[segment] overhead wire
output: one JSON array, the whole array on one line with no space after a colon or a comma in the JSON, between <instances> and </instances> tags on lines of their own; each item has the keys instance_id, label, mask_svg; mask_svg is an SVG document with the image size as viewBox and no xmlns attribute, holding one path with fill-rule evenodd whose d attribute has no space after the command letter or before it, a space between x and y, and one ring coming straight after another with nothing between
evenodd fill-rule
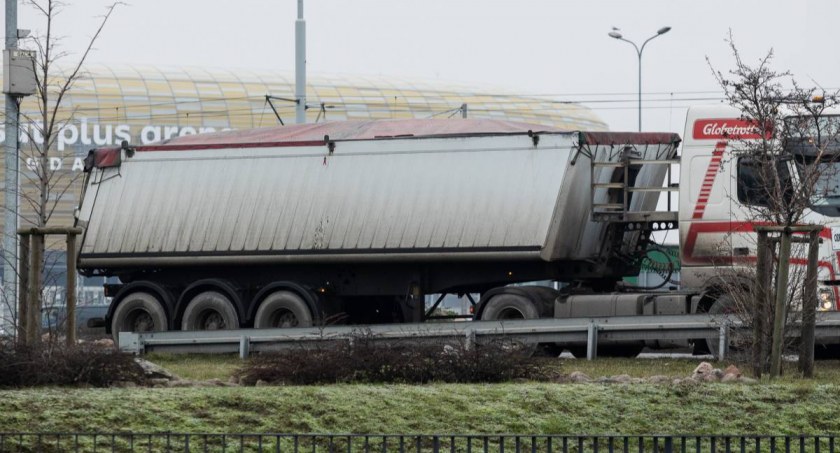
<instances>
[{"instance_id":1,"label":"overhead wire","mask_svg":"<svg viewBox=\"0 0 840 453\"><path fill-rule=\"evenodd\" d=\"M525 94L503 93L471 93L453 97L450 102L438 102L425 96L420 103L391 101L384 94L379 102L371 100L371 96L343 96L340 100L329 96L323 103L336 111L364 110L369 113L382 113L386 114L407 113L441 115L458 111L463 103L470 103L470 112L487 113L509 110L513 105L534 113L555 111L562 106L584 106L592 111L631 110L638 109L638 99L632 97L637 93L607 92L603 93L531 93ZM101 121L125 121L149 119L178 119L191 117L208 118L227 116L231 118L251 116L265 112L264 96L244 96L203 98L188 96L183 99L145 104L127 104L120 106L105 106L75 107L72 113L77 117L87 114ZM692 91L652 92L644 93L642 110L686 109L694 102L720 102L725 100L720 91ZM177 108L185 106L211 103L252 104L244 108L194 109L166 112L136 112L140 110L168 107ZM588 97L568 100L539 99L539 97L581 96ZM120 94L96 94L94 98L125 98ZM295 106L281 106L277 109L292 112ZM718 96L701 96L704 94L721 94ZM471 99L481 96L489 99ZM151 98L160 97L152 94ZM80 97L87 96L75 94Z\"/></svg>"},{"instance_id":2,"label":"overhead wire","mask_svg":"<svg viewBox=\"0 0 840 453\"><path fill-rule=\"evenodd\" d=\"M482 109L481 105L490 104L506 106L513 104L529 106L528 110L551 110L557 107L535 107L534 104L558 105L601 104L628 104L628 108L637 108L637 99L578 99L569 101L546 99L532 99L522 98L515 95L502 94L486 100L472 100L467 96L463 96L451 103L429 103L427 98L421 103L401 102L388 102L384 97L382 102L374 102L361 98L345 97L341 100L332 99L324 102L334 108L357 106L366 110L379 107L388 112L399 111L407 109L434 112L447 113L460 107L449 107L454 104L461 104L467 101L474 106L471 110ZM168 101L134 105L114 106L78 107L73 109L76 115L83 113L108 112L126 112L110 116L110 118L138 118L137 114L130 111L138 109L168 107L177 107L187 105L220 102L232 103L253 102L252 110L261 110L264 106L262 102L258 107L256 101L264 101L264 96L240 96L229 98L224 97ZM642 99L646 104L667 102L671 105L676 102L723 101L723 97L671 97L664 99L652 98ZM207 110L195 110L150 114L156 117L200 115L206 114ZM293 110L294 106L282 106L278 108ZM591 106L592 109L604 109L599 106ZM436 108L435 104L439 104L442 109ZM649 105L642 108L654 108ZM224 109L230 111L240 109ZM487 111L492 110L484 107Z\"/></svg>"}]
</instances>

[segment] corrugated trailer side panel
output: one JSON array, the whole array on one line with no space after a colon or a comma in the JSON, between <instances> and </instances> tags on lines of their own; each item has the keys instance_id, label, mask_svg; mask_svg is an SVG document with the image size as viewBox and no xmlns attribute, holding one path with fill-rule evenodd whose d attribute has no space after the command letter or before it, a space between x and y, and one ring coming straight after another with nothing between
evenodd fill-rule
<instances>
[{"instance_id":1,"label":"corrugated trailer side panel","mask_svg":"<svg viewBox=\"0 0 840 453\"><path fill-rule=\"evenodd\" d=\"M212 149L177 151L140 151L117 168L95 169L79 220L88 224L81 250L81 265L101 264L109 259L134 257L143 262L163 257L183 258L183 263L197 263L207 256L262 256L290 262L315 255L324 260L355 254L410 256L418 252L434 252L443 256L474 252L492 254L516 253L537 257L547 238L554 209L560 196L588 197L585 188L564 195L561 190L578 134L545 134L536 147L527 135L511 135L410 139L368 140L338 142L332 154L326 146ZM579 165L574 171L588 171L588 166Z\"/></svg>"}]
</instances>

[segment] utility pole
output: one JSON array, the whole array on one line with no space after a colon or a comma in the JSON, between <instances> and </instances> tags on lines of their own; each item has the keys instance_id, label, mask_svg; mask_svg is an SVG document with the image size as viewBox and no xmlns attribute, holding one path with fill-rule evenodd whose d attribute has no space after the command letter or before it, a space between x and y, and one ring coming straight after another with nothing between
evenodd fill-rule
<instances>
[{"instance_id":1,"label":"utility pole","mask_svg":"<svg viewBox=\"0 0 840 453\"><path fill-rule=\"evenodd\" d=\"M303 15L303 0L298 0L297 5L297 19L295 23L295 68L296 78L295 99L297 103L296 108L296 124L302 124L306 122L306 24Z\"/></svg>"},{"instance_id":2,"label":"utility pole","mask_svg":"<svg viewBox=\"0 0 840 453\"><path fill-rule=\"evenodd\" d=\"M3 235L3 305L0 309L0 320L7 333L11 331L11 327L17 316L17 275L16 268L17 258L18 196L18 105L16 96L7 92L5 96L5 132L4 149L5 153L4 188L4 199L5 207ZM17 15L17 6L18 0L5 0L5 48L7 53L13 52L17 48L18 42ZM2 76L8 79L10 74L6 73Z\"/></svg>"}]
</instances>

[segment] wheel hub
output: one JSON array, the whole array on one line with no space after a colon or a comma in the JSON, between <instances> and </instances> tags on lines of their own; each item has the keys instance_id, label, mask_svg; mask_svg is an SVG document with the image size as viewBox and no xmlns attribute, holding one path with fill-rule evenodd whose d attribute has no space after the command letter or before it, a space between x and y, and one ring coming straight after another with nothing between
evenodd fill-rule
<instances>
[{"instance_id":1,"label":"wheel hub","mask_svg":"<svg viewBox=\"0 0 840 453\"><path fill-rule=\"evenodd\" d=\"M295 315L291 312L287 310L282 310L277 313L273 319L272 326L278 328L287 328L296 327L299 325L299 321Z\"/></svg>"},{"instance_id":2,"label":"wheel hub","mask_svg":"<svg viewBox=\"0 0 840 453\"><path fill-rule=\"evenodd\" d=\"M226 325L224 319L221 314L215 311L210 311L203 316L202 320L199 324L201 330L221 330L225 329Z\"/></svg>"},{"instance_id":3,"label":"wheel hub","mask_svg":"<svg viewBox=\"0 0 840 453\"><path fill-rule=\"evenodd\" d=\"M148 312L144 311L139 311L135 316L131 325L131 331L136 332L146 332L154 330L154 322L151 316Z\"/></svg>"},{"instance_id":4,"label":"wheel hub","mask_svg":"<svg viewBox=\"0 0 840 453\"><path fill-rule=\"evenodd\" d=\"M523 313L517 309L512 307L509 307L502 310L498 315L498 319L502 320L506 320L525 319L525 317Z\"/></svg>"}]
</instances>

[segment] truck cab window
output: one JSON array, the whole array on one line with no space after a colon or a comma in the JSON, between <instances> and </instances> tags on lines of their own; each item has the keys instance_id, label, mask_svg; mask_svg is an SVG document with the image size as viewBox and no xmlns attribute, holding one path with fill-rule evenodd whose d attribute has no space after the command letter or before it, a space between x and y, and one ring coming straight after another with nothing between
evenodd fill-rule
<instances>
[{"instance_id":1,"label":"truck cab window","mask_svg":"<svg viewBox=\"0 0 840 453\"><path fill-rule=\"evenodd\" d=\"M772 186L772 175L763 175L762 172L767 171L765 166L763 169L761 164L749 157L739 157L737 164L737 198L740 203L756 206L770 207L774 190ZM785 162L779 161L775 167L782 187L784 197L786 201L790 201L792 194L792 190L789 171Z\"/></svg>"}]
</instances>

